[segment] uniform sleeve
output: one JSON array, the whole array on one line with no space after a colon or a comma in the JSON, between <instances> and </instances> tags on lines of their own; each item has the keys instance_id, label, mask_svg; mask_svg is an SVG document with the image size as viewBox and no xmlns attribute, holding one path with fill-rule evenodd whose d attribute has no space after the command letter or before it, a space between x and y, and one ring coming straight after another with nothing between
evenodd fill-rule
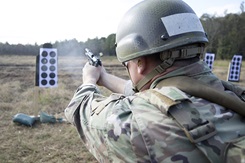
<instances>
[{"instance_id":1,"label":"uniform sleeve","mask_svg":"<svg viewBox=\"0 0 245 163\"><path fill-rule=\"evenodd\" d=\"M99 91L96 86L91 84L92 85L81 85L76 91L72 99L68 105L68 106L65 110L65 115L68 121L73 124L75 125L74 122L74 114L77 110L80 105L81 105L82 101L89 97L93 92L99 92Z\"/></svg>"},{"instance_id":2,"label":"uniform sleeve","mask_svg":"<svg viewBox=\"0 0 245 163\"><path fill-rule=\"evenodd\" d=\"M124 93L126 96L130 96L135 94L134 90L133 89L133 85L131 80L128 80L126 84L124 89Z\"/></svg>"},{"instance_id":3,"label":"uniform sleeve","mask_svg":"<svg viewBox=\"0 0 245 163\"><path fill-rule=\"evenodd\" d=\"M65 114L68 121L74 124L83 142L86 147L94 156L99 162L120 162L125 159L124 156L128 156L128 159L132 159L135 157L132 148L130 148L131 144L131 134L132 116L131 112L129 108L130 102L124 95L118 94L113 94L108 97L104 97L94 85L82 85L77 91L68 106L65 110Z\"/></svg>"}]
</instances>

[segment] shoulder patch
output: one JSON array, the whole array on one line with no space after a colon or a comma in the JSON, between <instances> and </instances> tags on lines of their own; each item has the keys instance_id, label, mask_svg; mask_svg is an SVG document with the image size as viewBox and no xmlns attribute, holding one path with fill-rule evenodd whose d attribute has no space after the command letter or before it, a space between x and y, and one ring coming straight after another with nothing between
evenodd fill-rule
<instances>
[{"instance_id":1,"label":"shoulder patch","mask_svg":"<svg viewBox=\"0 0 245 163\"><path fill-rule=\"evenodd\" d=\"M183 92L178 89L174 87L163 87L160 89L156 89L158 88L153 89L149 89L145 91L136 94L136 95L146 100L150 103L158 107L163 113L167 114L169 108L180 103L180 102L184 100L188 100L188 98Z\"/></svg>"},{"instance_id":2,"label":"shoulder patch","mask_svg":"<svg viewBox=\"0 0 245 163\"><path fill-rule=\"evenodd\" d=\"M188 100L188 96L183 92L177 88L175 87L163 87L160 89L156 88L153 90L155 90L163 95L168 97L169 98L174 101L177 101Z\"/></svg>"}]
</instances>

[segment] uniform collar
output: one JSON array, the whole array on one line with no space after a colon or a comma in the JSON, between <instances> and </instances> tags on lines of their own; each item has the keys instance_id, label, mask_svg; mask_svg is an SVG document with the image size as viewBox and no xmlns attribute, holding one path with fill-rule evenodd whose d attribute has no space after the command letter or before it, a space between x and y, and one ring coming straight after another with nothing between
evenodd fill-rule
<instances>
[{"instance_id":1,"label":"uniform collar","mask_svg":"<svg viewBox=\"0 0 245 163\"><path fill-rule=\"evenodd\" d=\"M151 84L150 88L155 88L158 83L162 80L164 80L164 79L176 76L186 76L193 77L197 76L197 77L203 74L207 73L211 73L211 71L207 64L206 63L202 61L199 61L195 63L189 65L175 70L165 75L158 78Z\"/></svg>"}]
</instances>

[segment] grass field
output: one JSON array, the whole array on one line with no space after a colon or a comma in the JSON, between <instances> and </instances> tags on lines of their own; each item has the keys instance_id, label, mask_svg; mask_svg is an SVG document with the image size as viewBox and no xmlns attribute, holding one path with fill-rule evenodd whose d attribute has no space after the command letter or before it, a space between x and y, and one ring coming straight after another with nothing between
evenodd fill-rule
<instances>
[{"instance_id":1,"label":"grass field","mask_svg":"<svg viewBox=\"0 0 245 163\"><path fill-rule=\"evenodd\" d=\"M58 67L59 65L59 83L57 88L40 88L34 86L35 80L35 57L27 56L1 56L0 63L0 133L0 163L28 163L45 162L52 163L97 162L87 151L80 140L78 135L75 129L72 125L65 123L48 124L40 123L35 124L33 127L27 127L14 124L12 121L13 116L18 113L22 113L30 115L38 115L41 110L57 117L64 117L63 111L64 111L77 87L82 83L82 65L87 61L83 58L69 57L59 57ZM119 64L115 58L105 57L107 58L102 58L103 63L108 71L113 74L126 78L127 78L127 71ZM226 80L229 61L215 61L214 69L213 72L219 77L224 80ZM245 80L244 67L241 74L240 83L234 83L245 87ZM109 94L110 92L102 88L101 89L104 94Z\"/></svg>"}]
</instances>

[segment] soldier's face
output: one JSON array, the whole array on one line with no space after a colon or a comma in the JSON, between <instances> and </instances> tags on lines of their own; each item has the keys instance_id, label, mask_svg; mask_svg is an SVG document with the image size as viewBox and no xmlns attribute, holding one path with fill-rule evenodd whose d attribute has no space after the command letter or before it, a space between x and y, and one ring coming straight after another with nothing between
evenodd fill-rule
<instances>
[{"instance_id":1,"label":"soldier's face","mask_svg":"<svg viewBox=\"0 0 245 163\"><path fill-rule=\"evenodd\" d=\"M137 64L137 60L132 60L127 62L127 66L128 72L132 82L134 83L132 84L137 84L142 78L143 77L141 73L139 71L139 65Z\"/></svg>"}]
</instances>

